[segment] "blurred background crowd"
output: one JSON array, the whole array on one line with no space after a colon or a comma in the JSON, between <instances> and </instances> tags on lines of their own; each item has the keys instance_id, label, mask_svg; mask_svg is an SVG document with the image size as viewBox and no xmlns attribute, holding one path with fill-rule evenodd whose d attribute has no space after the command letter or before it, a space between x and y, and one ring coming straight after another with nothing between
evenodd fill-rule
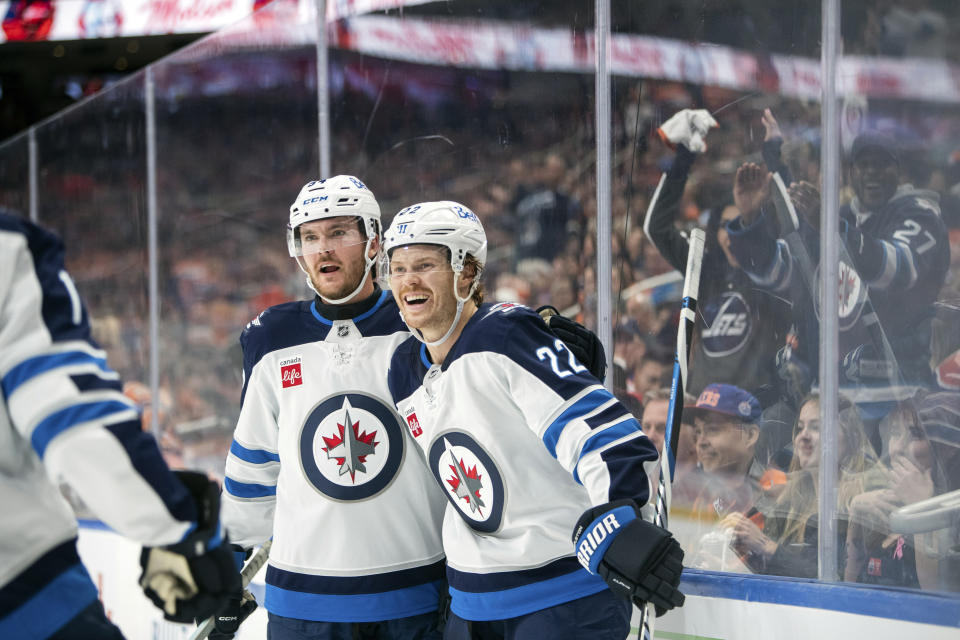
<instances>
[{"instance_id":1,"label":"blurred background crowd","mask_svg":"<svg viewBox=\"0 0 960 640\"><path fill-rule=\"evenodd\" d=\"M395 212L414 201L451 198L472 207L484 224L491 246L485 277L488 300L550 305L596 330L598 251L611 252L614 317L614 388L650 434L662 443L683 275L643 229L648 216L656 212L661 176L688 162L669 210L659 211L675 231L708 230L708 254L729 256L727 236L741 214L733 189L745 162L771 167L770 142L790 182L820 186L821 104L767 90L761 77L756 91L641 77L613 77L612 247L597 247L594 77L588 74L434 66L330 49L331 154L334 173L356 174L377 194L387 225ZM307 296L308 290L283 241L288 208L303 183L318 176L316 64L312 47L218 51L217 34L156 67L160 393L150 393L144 91L139 83L120 83L36 130L41 162L39 219L65 237L68 267L92 311L94 334L127 384L127 392L146 409L157 407L163 450L173 466L200 467L221 476L239 408L241 377L239 331L266 306ZM935 240L947 262L923 282L934 294L911 304L929 328L923 348L927 377L902 385L874 384L871 397L855 379L844 389L836 422L837 487L838 579L960 592L960 526L913 533L891 529L889 514L898 508L960 488L960 102L872 96L865 86L861 96L844 96L842 205L858 198L849 175L857 133L881 130L896 144L897 183L923 191L941 223ZM816 578L820 415L816 363L795 354L816 352L817 337L801 328L794 292L765 289L746 265L718 257L703 273L701 290L713 290L719 301L698 318L698 341L709 339L729 323L726 348L713 350L693 373L678 458L675 519L693 567ZM739 48L764 59L774 53L819 58L820 2L778 2L702 1L645 3L614 18L616 30ZM927 0L843 2L842 30L844 54L902 61L919 70L931 59L960 70L960 13L955 3ZM0 145L0 203L26 212L24 140ZM715 120L702 151L676 145L656 132L682 109L705 109ZM511 5L487 10L483 17L534 22L540 27L585 30L584 9L565 8L535 13ZM482 2L411 7L398 18L432 16L450 20L479 11ZM745 323L725 290L768 301ZM749 332L767 332L769 340L747 344Z\"/></svg>"}]
</instances>

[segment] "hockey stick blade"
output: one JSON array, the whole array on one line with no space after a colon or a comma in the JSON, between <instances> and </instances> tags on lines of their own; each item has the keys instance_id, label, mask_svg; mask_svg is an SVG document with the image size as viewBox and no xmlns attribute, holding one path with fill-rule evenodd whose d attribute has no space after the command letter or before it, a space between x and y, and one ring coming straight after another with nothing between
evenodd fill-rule
<instances>
[{"instance_id":1,"label":"hockey stick blade","mask_svg":"<svg viewBox=\"0 0 960 640\"><path fill-rule=\"evenodd\" d=\"M272 539L266 541L246 564L241 571L242 588L246 588L259 571L269 559L269 553L272 546ZM189 640L205 640L215 628L215 616L211 616L198 626L194 632L189 638Z\"/></svg>"}]
</instances>

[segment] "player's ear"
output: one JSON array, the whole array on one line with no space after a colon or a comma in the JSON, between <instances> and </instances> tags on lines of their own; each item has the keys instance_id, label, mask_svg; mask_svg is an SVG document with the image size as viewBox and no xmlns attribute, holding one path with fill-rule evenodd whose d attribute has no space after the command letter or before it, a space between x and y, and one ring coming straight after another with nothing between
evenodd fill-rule
<instances>
[{"instance_id":1,"label":"player's ear","mask_svg":"<svg viewBox=\"0 0 960 640\"><path fill-rule=\"evenodd\" d=\"M373 237L367 257L374 258L378 255L381 245L381 239L378 237Z\"/></svg>"}]
</instances>

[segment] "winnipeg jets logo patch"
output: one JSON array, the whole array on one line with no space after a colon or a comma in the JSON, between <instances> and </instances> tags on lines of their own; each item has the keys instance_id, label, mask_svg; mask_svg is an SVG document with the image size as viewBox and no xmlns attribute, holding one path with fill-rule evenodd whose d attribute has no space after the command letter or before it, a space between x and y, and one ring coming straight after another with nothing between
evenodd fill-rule
<instances>
[{"instance_id":1,"label":"winnipeg jets logo patch","mask_svg":"<svg viewBox=\"0 0 960 640\"><path fill-rule=\"evenodd\" d=\"M856 270L847 263L841 260L838 266L839 327L842 332L854 327L858 322L864 307L866 299L866 288ZM820 267L818 266L814 275L817 290L815 308L818 321L820 317Z\"/></svg>"},{"instance_id":2,"label":"winnipeg jets logo patch","mask_svg":"<svg viewBox=\"0 0 960 640\"><path fill-rule=\"evenodd\" d=\"M718 300L713 301L702 308L702 314L707 326L701 333L704 350L710 357L723 357L740 351L746 344L751 334L751 319L750 308L740 292L728 291L721 294Z\"/></svg>"},{"instance_id":3,"label":"winnipeg jets logo patch","mask_svg":"<svg viewBox=\"0 0 960 640\"><path fill-rule=\"evenodd\" d=\"M489 454L467 434L462 432L446 432L438 437L431 445L429 451L429 463L436 480L468 525L477 530L490 533L499 529L501 523L505 496L501 474Z\"/></svg>"},{"instance_id":4,"label":"winnipeg jets logo patch","mask_svg":"<svg viewBox=\"0 0 960 640\"><path fill-rule=\"evenodd\" d=\"M376 447L379 443L375 441L376 430L368 434L365 430L361 431L359 420L355 422L351 419L349 403L345 400L343 424L337 423L338 434L331 435L333 437L322 436L323 440L327 446L323 448L329 459L335 460L339 466L339 475L350 474L351 480L356 481L355 473L360 472L367 473L366 457L375 453Z\"/></svg>"},{"instance_id":5,"label":"winnipeg jets logo patch","mask_svg":"<svg viewBox=\"0 0 960 640\"><path fill-rule=\"evenodd\" d=\"M355 392L334 395L323 400L311 410L301 430L299 437L301 467L308 482L319 492L332 499L346 501L367 499L377 494L389 485L398 472L404 453L404 440L399 416L383 402L371 395Z\"/></svg>"}]
</instances>

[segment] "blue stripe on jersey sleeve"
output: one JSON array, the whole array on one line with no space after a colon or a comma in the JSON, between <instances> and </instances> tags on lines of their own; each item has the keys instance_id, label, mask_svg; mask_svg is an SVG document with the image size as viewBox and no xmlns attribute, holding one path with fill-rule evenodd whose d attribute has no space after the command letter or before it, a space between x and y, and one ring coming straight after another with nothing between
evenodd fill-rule
<instances>
[{"instance_id":1,"label":"blue stripe on jersey sleeve","mask_svg":"<svg viewBox=\"0 0 960 640\"><path fill-rule=\"evenodd\" d=\"M609 392L604 389L597 389L583 397L565 410L557 417L545 431L542 438L545 445L552 456L556 459L556 445L565 427L570 421L581 417L610 401L612 397Z\"/></svg>"},{"instance_id":2,"label":"blue stripe on jersey sleeve","mask_svg":"<svg viewBox=\"0 0 960 640\"><path fill-rule=\"evenodd\" d=\"M584 420L591 430L596 429L604 425L612 423L633 416L625 408L624 406L617 402L596 414L590 416Z\"/></svg>"},{"instance_id":3,"label":"blue stripe on jersey sleeve","mask_svg":"<svg viewBox=\"0 0 960 640\"><path fill-rule=\"evenodd\" d=\"M250 449L241 445L234 439L230 447L230 453L242 460L254 464L263 464L271 462L280 462L279 455L266 450L258 449Z\"/></svg>"},{"instance_id":4,"label":"blue stripe on jersey sleeve","mask_svg":"<svg viewBox=\"0 0 960 640\"><path fill-rule=\"evenodd\" d=\"M632 434L638 435L642 432L639 423L633 418L625 415L623 421L605 429L591 436L584 444L580 453L580 460L589 453L605 446L617 440L628 436ZM576 467L573 476L578 483L582 484Z\"/></svg>"},{"instance_id":5,"label":"blue stripe on jersey sleeve","mask_svg":"<svg viewBox=\"0 0 960 640\"><path fill-rule=\"evenodd\" d=\"M95 600L98 596L97 591L87 572L81 564L77 563L59 575L17 609L0 618L0 638L49 638Z\"/></svg>"},{"instance_id":6,"label":"blue stripe on jersey sleeve","mask_svg":"<svg viewBox=\"0 0 960 640\"><path fill-rule=\"evenodd\" d=\"M658 455L648 438L633 438L603 451L600 455L606 466L610 481L610 487L608 497L609 501L628 498L632 499L641 505L646 504L650 497L649 493L650 487L647 476L642 466L644 462L656 460Z\"/></svg>"},{"instance_id":7,"label":"blue stripe on jersey sleeve","mask_svg":"<svg viewBox=\"0 0 960 640\"><path fill-rule=\"evenodd\" d=\"M105 418L115 413L135 410L130 405L116 400L110 400L83 404L71 406L51 414L39 423L31 434L31 443L38 455L42 459L49 444L57 435L75 426L86 422Z\"/></svg>"},{"instance_id":8,"label":"blue stripe on jersey sleeve","mask_svg":"<svg viewBox=\"0 0 960 640\"><path fill-rule=\"evenodd\" d=\"M245 483L234 480L228 477L224 477L224 487L228 493L236 497L243 498L256 498L276 495L276 486L265 485L252 483Z\"/></svg>"},{"instance_id":9,"label":"blue stripe on jersey sleeve","mask_svg":"<svg viewBox=\"0 0 960 640\"><path fill-rule=\"evenodd\" d=\"M119 377L111 378L104 378L96 374L75 374L69 376L72 382L76 385L78 390L83 391L90 391L107 390L116 391L122 393L123 386Z\"/></svg>"},{"instance_id":10,"label":"blue stripe on jersey sleeve","mask_svg":"<svg viewBox=\"0 0 960 640\"><path fill-rule=\"evenodd\" d=\"M171 473L158 448L156 441L152 435L143 431L139 420L128 420L107 426L106 430L114 436L126 452L134 469L161 499L172 517L181 521L195 521L197 517L196 503L180 481Z\"/></svg>"},{"instance_id":11,"label":"blue stripe on jersey sleeve","mask_svg":"<svg viewBox=\"0 0 960 640\"><path fill-rule=\"evenodd\" d=\"M98 358L80 350L69 352L39 355L28 359L13 367L2 379L2 386L5 397L9 398L18 387L35 377L54 369L62 367L90 364L94 365L103 371L109 373L111 372L104 357Z\"/></svg>"}]
</instances>

